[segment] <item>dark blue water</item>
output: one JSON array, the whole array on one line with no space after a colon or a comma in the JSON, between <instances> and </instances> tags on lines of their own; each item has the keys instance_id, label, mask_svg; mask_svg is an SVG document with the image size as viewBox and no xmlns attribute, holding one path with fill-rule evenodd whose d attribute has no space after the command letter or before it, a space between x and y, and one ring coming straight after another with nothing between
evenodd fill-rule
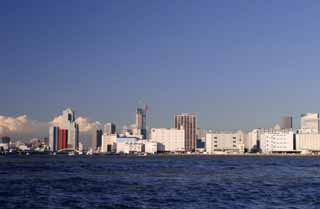
<instances>
[{"instance_id":1,"label":"dark blue water","mask_svg":"<svg viewBox=\"0 0 320 209\"><path fill-rule=\"evenodd\" d=\"M162 156L140 157L110 156L34 156L0 156L0 208L309 208L320 208L320 157L227 157L199 156Z\"/></svg>"}]
</instances>

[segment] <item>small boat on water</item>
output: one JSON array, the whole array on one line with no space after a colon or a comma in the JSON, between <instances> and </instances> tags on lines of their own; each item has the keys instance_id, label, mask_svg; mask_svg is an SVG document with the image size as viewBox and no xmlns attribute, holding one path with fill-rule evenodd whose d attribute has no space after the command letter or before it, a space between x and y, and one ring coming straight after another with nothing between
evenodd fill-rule
<instances>
[{"instance_id":1,"label":"small boat on water","mask_svg":"<svg viewBox=\"0 0 320 209\"><path fill-rule=\"evenodd\" d=\"M93 155L93 150L91 149L89 149L86 154L87 155Z\"/></svg>"},{"instance_id":2,"label":"small boat on water","mask_svg":"<svg viewBox=\"0 0 320 209\"><path fill-rule=\"evenodd\" d=\"M72 152L68 152L68 156L74 156L75 154L75 152L73 150Z\"/></svg>"}]
</instances>

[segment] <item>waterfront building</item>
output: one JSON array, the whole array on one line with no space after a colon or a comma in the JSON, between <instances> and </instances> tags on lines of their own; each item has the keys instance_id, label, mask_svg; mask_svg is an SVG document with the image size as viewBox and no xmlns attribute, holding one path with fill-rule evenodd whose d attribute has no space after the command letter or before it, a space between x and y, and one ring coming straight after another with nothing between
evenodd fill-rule
<instances>
[{"instance_id":1,"label":"waterfront building","mask_svg":"<svg viewBox=\"0 0 320 209\"><path fill-rule=\"evenodd\" d=\"M7 151L9 148L9 144L5 143L0 143L0 153L4 151Z\"/></svg>"},{"instance_id":2,"label":"waterfront building","mask_svg":"<svg viewBox=\"0 0 320 209\"><path fill-rule=\"evenodd\" d=\"M185 131L184 129L170 128L151 128L150 133L150 140L159 143L159 151L168 152L184 152L185 150Z\"/></svg>"},{"instance_id":3,"label":"waterfront building","mask_svg":"<svg viewBox=\"0 0 320 209\"><path fill-rule=\"evenodd\" d=\"M144 152L150 154L154 154L158 152L158 143L153 141L148 141L144 142L144 144L145 148L144 146Z\"/></svg>"},{"instance_id":4,"label":"waterfront building","mask_svg":"<svg viewBox=\"0 0 320 209\"><path fill-rule=\"evenodd\" d=\"M300 134L296 134L296 149L299 151L306 152L304 151L311 152L320 152L320 133L298 133Z\"/></svg>"},{"instance_id":5,"label":"waterfront building","mask_svg":"<svg viewBox=\"0 0 320 209\"><path fill-rule=\"evenodd\" d=\"M292 130L271 130L267 131L261 132L259 136L260 146L262 153L267 153L286 152L294 152L295 150L294 142L295 134Z\"/></svg>"},{"instance_id":6,"label":"waterfront building","mask_svg":"<svg viewBox=\"0 0 320 209\"><path fill-rule=\"evenodd\" d=\"M44 143L47 147L49 144L49 138L47 137L46 136L43 140Z\"/></svg>"},{"instance_id":7,"label":"waterfront building","mask_svg":"<svg viewBox=\"0 0 320 209\"><path fill-rule=\"evenodd\" d=\"M196 145L196 132L197 128L196 117L194 114L183 113L181 114L176 114L174 118L175 128L180 129L180 128L184 129L185 133L185 151L190 152L195 151Z\"/></svg>"},{"instance_id":8,"label":"waterfront building","mask_svg":"<svg viewBox=\"0 0 320 209\"><path fill-rule=\"evenodd\" d=\"M1 139L2 143L10 145L8 144L10 144L11 138L7 136L3 136Z\"/></svg>"},{"instance_id":9,"label":"waterfront building","mask_svg":"<svg viewBox=\"0 0 320 209\"><path fill-rule=\"evenodd\" d=\"M136 113L136 124L135 122L136 133L133 134L138 135L142 135L144 140L145 138L146 140L147 135L146 122L146 107L145 109L141 108L137 108Z\"/></svg>"},{"instance_id":10,"label":"waterfront building","mask_svg":"<svg viewBox=\"0 0 320 209\"><path fill-rule=\"evenodd\" d=\"M62 118L62 123L57 126L51 126L49 129L49 146L51 151L57 151L68 148L69 149L78 149L79 137L79 127L77 123L75 121L75 113L69 108L67 108L67 109L63 111Z\"/></svg>"},{"instance_id":11,"label":"waterfront building","mask_svg":"<svg viewBox=\"0 0 320 209\"><path fill-rule=\"evenodd\" d=\"M130 137L132 138L126 137L118 137L116 143L116 152L119 153L129 154L132 153L141 153L143 150L143 143L138 141L138 139L136 138Z\"/></svg>"},{"instance_id":12,"label":"waterfront building","mask_svg":"<svg viewBox=\"0 0 320 209\"><path fill-rule=\"evenodd\" d=\"M91 147L93 151L94 152L98 150L99 149L101 149L102 143L102 139L103 131L101 130L94 130L92 134L91 141Z\"/></svg>"},{"instance_id":13,"label":"waterfront building","mask_svg":"<svg viewBox=\"0 0 320 209\"><path fill-rule=\"evenodd\" d=\"M102 136L102 141L101 150L99 150L103 153L106 153L115 152L116 150L117 135L115 134L109 135L108 133L104 133Z\"/></svg>"},{"instance_id":14,"label":"waterfront building","mask_svg":"<svg viewBox=\"0 0 320 209\"><path fill-rule=\"evenodd\" d=\"M104 133L108 134L109 135L117 134L116 133L116 125L114 123L108 122L110 123L106 123L104 126Z\"/></svg>"},{"instance_id":15,"label":"waterfront building","mask_svg":"<svg viewBox=\"0 0 320 209\"><path fill-rule=\"evenodd\" d=\"M300 129L299 133L319 133L319 114L317 113L308 113L304 114L301 114L300 125Z\"/></svg>"},{"instance_id":16,"label":"waterfront building","mask_svg":"<svg viewBox=\"0 0 320 209\"><path fill-rule=\"evenodd\" d=\"M231 153L243 153L244 151L244 135L243 131L240 130L236 132L224 132L226 131L218 132L208 132L206 135L206 151L208 154L212 154L220 152Z\"/></svg>"},{"instance_id":17,"label":"waterfront building","mask_svg":"<svg viewBox=\"0 0 320 209\"><path fill-rule=\"evenodd\" d=\"M248 132L247 137L245 139L245 149L249 152L256 152L260 151L260 145L259 136L261 132L261 129L253 129L252 131Z\"/></svg>"}]
</instances>

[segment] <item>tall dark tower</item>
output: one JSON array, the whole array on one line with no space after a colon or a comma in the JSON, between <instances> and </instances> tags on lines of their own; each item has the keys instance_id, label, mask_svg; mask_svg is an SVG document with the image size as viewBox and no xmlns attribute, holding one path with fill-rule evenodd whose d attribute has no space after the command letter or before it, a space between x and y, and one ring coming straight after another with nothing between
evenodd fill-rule
<instances>
[{"instance_id":1,"label":"tall dark tower","mask_svg":"<svg viewBox=\"0 0 320 209\"><path fill-rule=\"evenodd\" d=\"M143 137L145 140L147 135L146 124L146 107L145 109L141 108L137 108L136 113L136 127L139 131L140 130L141 135L143 135Z\"/></svg>"}]
</instances>

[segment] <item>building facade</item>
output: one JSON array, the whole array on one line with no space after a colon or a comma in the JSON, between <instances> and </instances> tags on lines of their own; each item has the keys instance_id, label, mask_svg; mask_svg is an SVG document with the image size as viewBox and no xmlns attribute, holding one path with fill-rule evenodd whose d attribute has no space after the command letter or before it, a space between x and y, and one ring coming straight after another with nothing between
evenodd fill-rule
<instances>
[{"instance_id":1,"label":"building facade","mask_svg":"<svg viewBox=\"0 0 320 209\"><path fill-rule=\"evenodd\" d=\"M102 136L102 143L101 147L100 152L105 153L115 152L116 150L117 135L115 134L109 135L106 133L105 132Z\"/></svg>"},{"instance_id":2,"label":"building facade","mask_svg":"<svg viewBox=\"0 0 320 209\"><path fill-rule=\"evenodd\" d=\"M143 143L138 141L138 139L137 138L129 137L118 137L116 141L116 152L119 153L129 154L132 153L141 153L143 150Z\"/></svg>"},{"instance_id":3,"label":"building facade","mask_svg":"<svg viewBox=\"0 0 320 209\"><path fill-rule=\"evenodd\" d=\"M280 129L291 129L293 128L292 121L292 117L290 116L284 116L283 118L282 116L279 122L279 125Z\"/></svg>"},{"instance_id":4,"label":"building facade","mask_svg":"<svg viewBox=\"0 0 320 209\"><path fill-rule=\"evenodd\" d=\"M101 130L94 130L92 134L91 141L91 147L93 151L99 151L97 150L101 149L102 143L102 139L103 131Z\"/></svg>"},{"instance_id":5,"label":"building facade","mask_svg":"<svg viewBox=\"0 0 320 209\"><path fill-rule=\"evenodd\" d=\"M245 148L244 143L244 134L241 130L236 132L208 132L206 135L206 152L209 154L213 154L218 152L235 153L243 153Z\"/></svg>"},{"instance_id":6,"label":"building facade","mask_svg":"<svg viewBox=\"0 0 320 209\"><path fill-rule=\"evenodd\" d=\"M319 152L320 152L320 133L298 133L300 134L296 134L296 149L299 151Z\"/></svg>"},{"instance_id":7,"label":"building facade","mask_svg":"<svg viewBox=\"0 0 320 209\"><path fill-rule=\"evenodd\" d=\"M158 144L157 142L149 141L145 141L144 144L145 148L144 146L144 152L150 154L154 154L158 152Z\"/></svg>"},{"instance_id":8,"label":"building facade","mask_svg":"<svg viewBox=\"0 0 320 209\"><path fill-rule=\"evenodd\" d=\"M179 114L175 115L174 120L176 130L177 129L183 129L185 132L185 151L190 152L191 152L195 151L196 147L196 142L197 138L196 136L197 126L196 117L194 114L190 114L184 113L183 114Z\"/></svg>"},{"instance_id":9,"label":"building facade","mask_svg":"<svg viewBox=\"0 0 320 209\"><path fill-rule=\"evenodd\" d=\"M166 152L184 152L185 150L185 130L181 129L171 128L151 128L150 133L150 140L159 143L159 151Z\"/></svg>"},{"instance_id":10,"label":"building facade","mask_svg":"<svg viewBox=\"0 0 320 209\"><path fill-rule=\"evenodd\" d=\"M141 134L142 136L143 134L143 139L146 139L147 135L146 120L146 110L142 108L137 108L136 113L136 124L135 122L136 128L138 133L134 133L137 135Z\"/></svg>"},{"instance_id":11,"label":"building facade","mask_svg":"<svg viewBox=\"0 0 320 209\"><path fill-rule=\"evenodd\" d=\"M57 126L51 126L49 129L49 146L51 151L57 151L68 148L69 149L78 149L79 137L79 127L77 123L75 121L75 113L69 108L67 108L67 109L63 111L62 118L62 123Z\"/></svg>"},{"instance_id":12,"label":"building facade","mask_svg":"<svg viewBox=\"0 0 320 209\"><path fill-rule=\"evenodd\" d=\"M266 153L285 152L293 152L296 150L294 141L295 139L295 134L293 131L289 130L288 131L284 130L281 131L277 130L269 130L271 131L267 131L260 133L259 139L260 143L260 148L262 153Z\"/></svg>"},{"instance_id":13,"label":"building facade","mask_svg":"<svg viewBox=\"0 0 320 209\"><path fill-rule=\"evenodd\" d=\"M305 114L301 114L300 125L300 133L319 133L319 114L317 113L307 113Z\"/></svg>"},{"instance_id":14,"label":"building facade","mask_svg":"<svg viewBox=\"0 0 320 209\"><path fill-rule=\"evenodd\" d=\"M116 126L115 124L110 122L111 123L106 123L104 126L104 133L107 133L105 134L111 135L116 134Z\"/></svg>"},{"instance_id":15,"label":"building facade","mask_svg":"<svg viewBox=\"0 0 320 209\"><path fill-rule=\"evenodd\" d=\"M5 136L1 137L1 139L2 143L7 144L9 145L11 140L11 138L7 136Z\"/></svg>"}]
</instances>

